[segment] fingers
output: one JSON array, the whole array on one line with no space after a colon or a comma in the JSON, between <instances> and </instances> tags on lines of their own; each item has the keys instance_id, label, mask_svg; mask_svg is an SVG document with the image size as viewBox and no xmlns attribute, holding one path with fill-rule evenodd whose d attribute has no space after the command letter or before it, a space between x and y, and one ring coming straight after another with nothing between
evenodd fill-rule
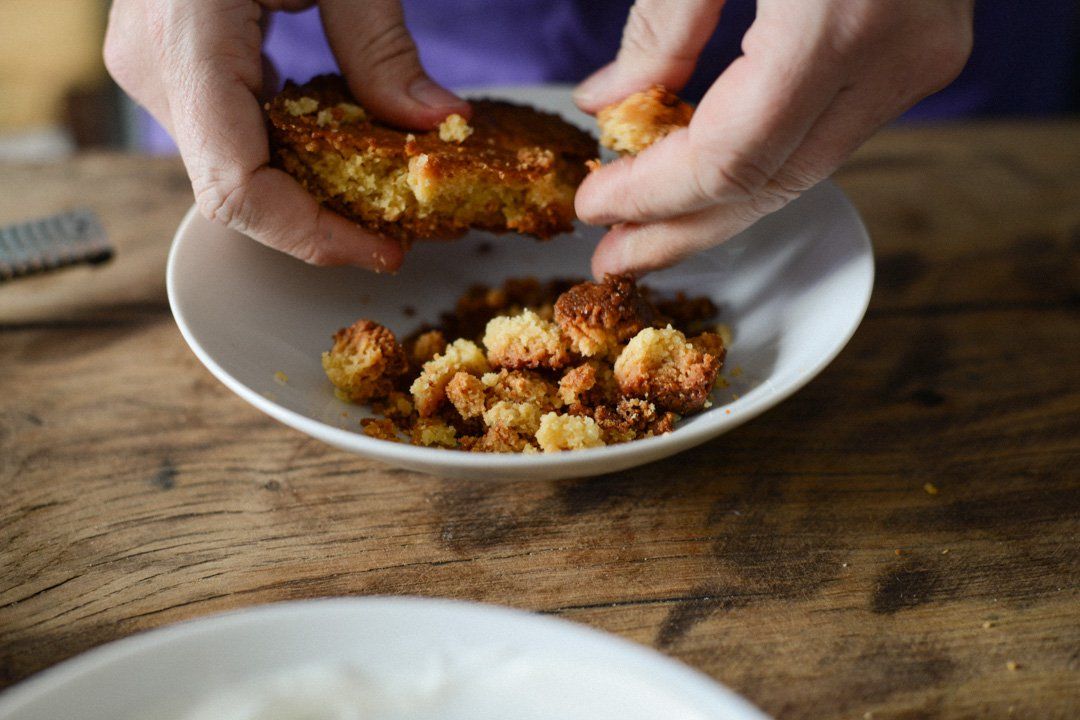
<instances>
[{"instance_id":1,"label":"fingers","mask_svg":"<svg viewBox=\"0 0 1080 720\"><path fill-rule=\"evenodd\" d=\"M638 0L631 9L623 31L621 47L615 60L585 80L574 92L574 99L582 110L592 113L633 93L655 84L661 84L673 90L680 90L692 75L698 56L717 25L724 0L680 0L676 2L661 0Z\"/></svg>"},{"instance_id":2,"label":"fingers","mask_svg":"<svg viewBox=\"0 0 1080 720\"><path fill-rule=\"evenodd\" d=\"M323 207L285 172L264 165L257 168L242 186L230 190L223 186L204 189L199 206L214 219L226 219L229 226L253 237L263 243L311 264L320 265L355 265L379 272L398 270L404 258L404 250L399 243L365 231L354 223Z\"/></svg>"},{"instance_id":3,"label":"fingers","mask_svg":"<svg viewBox=\"0 0 1080 720\"><path fill-rule=\"evenodd\" d=\"M324 0L320 6L324 27L332 49L356 98L375 115L392 124L426 130L432 128L453 112L468 116L468 104L431 80L421 66L415 45L406 27L399 0Z\"/></svg>"},{"instance_id":4,"label":"fingers","mask_svg":"<svg viewBox=\"0 0 1080 720\"><path fill-rule=\"evenodd\" d=\"M673 133L635 158L621 160L590 174L577 193L576 210L585 222L615 225L597 247L593 261L594 273L641 272L669 265L695 252L724 241L830 175L848 155L885 123L922 97L947 83L962 68L970 48L971 3L966 0L879 3L875 0L840 3L759 3L757 18L743 42L744 55L721 74L696 111L689 128Z\"/></svg>"},{"instance_id":5,"label":"fingers","mask_svg":"<svg viewBox=\"0 0 1080 720\"><path fill-rule=\"evenodd\" d=\"M845 75L827 60L815 58L814 47L790 45L784 53L764 53L740 57L723 72L700 103L688 129L674 132L634 158L625 158L591 173L576 193L576 211L587 223L649 222L695 211L720 202L736 202L750 199L763 189L798 146L843 85Z\"/></svg>"},{"instance_id":6,"label":"fingers","mask_svg":"<svg viewBox=\"0 0 1080 720\"><path fill-rule=\"evenodd\" d=\"M143 55L151 53L139 41L146 33L146 29L154 27L147 15L143 4L129 0L115 0L110 7L109 17L103 49L103 60L109 73L126 94L147 110L169 134L173 134L170 109L165 89L151 65Z\"/></svg>"},{"instance_id":7,"label":"fingers","mask_svg":"<svg viewBox=\"0 0 1080 720\"><path fill-rule=\"evenodd\" d=\"M607 274L628 273L638 275L674 264L695 253L718 244L747 228L760 217L754 210L743 204L714 207L675 219L641 225L629 224L616 225L604 236L594 252L591 269L595 278L602 278Z\"/></svg>"},{"instance_id":8,"label":"fingers","mask_svg":"<svg viewBox=\"0 0 1080 720\"><path fill-rule=\"evenodd\" d=\"M187 109L173 117L176 140L193 186L197 203L203 215L308 262L319 264L351 264L378 270L393 270L399 266L403 256L399 243L374 235L322 207L287 174L268 167L269 147L262 113L256 97L262 79L257 5L217 2L202 15L189 13L167 20L173 60L164 71L169 105Z\"/></svg>"},{"instance_id":9,"label":"fingers","mask_svg":"<svg viewBox=\"0 0 1080 720\"><path fill-rule=\"evenodd\" d=\"M867 101L867 91L855 89L839 93L831 106L821 114L800 145L771 179L750 198L742 201L718 204L680 217L640 225L631 223L618 224L606 234L594 253L592 265L594 275L599 278L606 273L643 273L671 265L693 254L726 241L764 216L781 208L797 196L833 173L849 155L887 121L890 112Z\"/></svg>"}]
</instances>

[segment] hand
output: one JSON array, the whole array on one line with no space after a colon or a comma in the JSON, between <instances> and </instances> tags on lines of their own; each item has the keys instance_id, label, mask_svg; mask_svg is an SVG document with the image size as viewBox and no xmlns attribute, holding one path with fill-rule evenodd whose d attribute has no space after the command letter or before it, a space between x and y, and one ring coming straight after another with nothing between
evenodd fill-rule
<instances>
[{"instance_id":1,"label":"hand","mask_svg":"<svg viewBox=\"0 0 1080 720\"><path fill-rule=\"evenodd\" d=\"M826 178L876 130L927 95L947 85L964 66L972 43L972 0L758 0L756 19L743 40L743 54L718 77L698 106L689 127L674 132L635 157L621 159L590 174L576 194L576 212L587 223L613 225L593 254L593 274L646 271L670 265L697 251L719 244ZM632 9L616 60L579 85L574 97L582 109L591 113L657 82L677 91L689 80L699 53L718 23L723 0L639 0Z\"/></svg>"},{"instance_id":2,"label":"hand","mask_svg":"<svg viewBox=\"0 0 1080 720\"><path fill-rule=\"evenodd\" d=\"M203 215L305 261L321 265L352 264L378 270L395 270L404 259L399 243L368 232L322 206L286 173L270 167L268 140L259 100L264 85L264 62L261 51L265 14L272 10L298 11L313 4L311 0L202 0L192 3L164 3L157 0L115 0L112 5L104 51L106 67L122 88L153 115L175 138L193 186L197 204ZM452 112L468 113L468 105L430 80L420 66L414 44L405 27L399 0L323 0L320 9L330 44L356 98L376 116L398 125L428 130Z\"/></svg>"}]
</instances>

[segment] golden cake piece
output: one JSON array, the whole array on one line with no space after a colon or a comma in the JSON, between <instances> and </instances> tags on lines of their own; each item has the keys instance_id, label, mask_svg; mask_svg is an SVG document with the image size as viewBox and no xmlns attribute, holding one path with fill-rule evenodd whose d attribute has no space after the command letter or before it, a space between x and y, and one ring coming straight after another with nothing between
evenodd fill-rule
<instances>
[{"instance_id":1,"label":"golden cake piece","mask_svg":"<svg viewBox=\"0 0 1080 720\"><path fill-rule=\"evenodd\" d=\"M405 345L411 365L416 368L422 367L427 362L446 350L447 342L443 333L438 330L431 330L422 333L411 340L407 340Z\"/></svg>"},{"instance_id":2,"label":"golden cake piece","mask_svg":"<svg viewBox=\"0 0 1080 720\"><path fill-rule=\"evenodd\" d=\"M333 337L334 343L330 351L322 353L322 363L324 370L336 389L336 394L342 399L357 403L366 403L372 399L385 397L393 390L395 383L405 372L408 366L405 352L390 330L372 321L361 319L349 327L338 330Z\"/></svg>"},{"instance_id":3,"label":"golden cake piece","mask_svg":"<svg viewBox=\"0 0 1080 720\"><path fill-rule=\"evenodd\" d=\"M601 109L596 116L601 132L600 144L619 153L636 154L675 130L688 125L695 110L661 85L655 85L648 89L632 94L620 102Z\"/></svg>"},{"instance_id":4,"label":"golden cake piece","mask_svg":"<svg viewBox=\"0 0 1080 720\"><path fill-rule=\"evenodd\" d=\"M703 332L688 339L689 343L701 352L709 354L716 357L722 367L726 354L726 349L725 342L721 335L711 332Z\"/></svg>"},{"instance_id":5,"label":"golden cake piece","mask_svg":"<svg viewBox=\"0 0 1080 720\"><path fill-rule=\"evenodd\" d=\"M412 427L410 437L412 444L420 446L429 446L449 448L457 447L456 430L439 418L419 418Z\"/></svg>"},{"instance_id":6,"label":"golden cake piece","mask_svg":"<svg viewBox=\"0 0 1080 720\"><path fill-rule=\"evenodd\" d=\"M495 402L483 414L484 423L488 428L499 427L504 427L512 429L526 435L533 435L538 429L542 412L540 406L533 403L500 400Z\"/></svg>"},{"instance_id":7,"label":"golden cake piece","mask_svg":"<svg viewBox=\"0 0 1080 720\"><path fill-rule=\"evenodd\" d=\"M593 360L589 360L584 363L568 370L560 378L558 392L560 399L565 406L572 408L576 406L593 407L598 405L613 404L618 400L620 391L609 363Z\"/></svg>"},{"instance_id":8,"label":"golden cake piece","mask_svg":"<svg viewBox=\"0 0 1080 720\"><path fill-rule=\"evenodd\" d=\"M454 238L473 228L496 232L517 231L543 239L572 229L574 193L587 173L585 162L598 156L594 138L558 117L529 107L493 100L472 101L472 118L451 115L436 129L415 134L378 123L356 104L341 76L320 76L301 86L290 83L265 108L269 128L272 162L296 178L318 201L371 230L396 239Z\"/></svg>"},{"instance_id":9,"label":"golden cake piece","mask_svg":"<svg viewBox=\"0 0 1080 720\"><path fill-rule=\"evenodd\" d=\"M478 377L467 372L458 371L451 379L446 388L447 397L463 419L467 420L482 416L487 408L485 386Z\"/></svg>"},{"instance_id":10,"label":"golden cake piece","mask_svg":"<svg viewBox=\"0 0 1080 720\"><path fill-rule=\"evenodd\" d=\"M562 415L551 412L542 416L535 436L538 444L545 453L604 446L601 427L589 416Z\"/></svg>"},{"instance_id":11,"label":"golden cake piece","mask_svg":"<svg viewBox=\"0 0 1080 720\"><path fill-rule=\"evenodd\" d=\"M394 442L400 442L397 426L389 418L365 418L360 421L364 434L372 438Z\"/></svg>"},{"instance_id":12,"label":"golden cake piece","mask_svg":"<svg viewBox=\"0 0 1080 720\"><path fill-rule=\"evenodd\" d=\"M510 370L502 369L497 372L486 373L480 378L492 402L500 400L521 403L531 403L537 405L545 412L553 409L561 405L557 386L539 374L528 370Z\"/></svg>"},{"instance_id":13,"label":"golden cake piece","mask_svg":"<svg viewBox=\"0 0 1080 720\"><path fill-rule=\"evenodd\" d=\"M464 372L457 372L446 387L446 396L464 421L480 418L487 428L506 427L532 437L539 426L539 420L542 414L553 410L561 404L556 386L538 374L525 370L510 371L503 369L498 372L487 373L479 378Z\"/></svg>"},{"instance_id":14,"label":"golden cake piece","mask_svg":"<svg viewBox=\"0 0 1080 720\"><path fill-rule=\"evenodd\" d=\"M446 399L446 388L456 374L460 372L465 372L477 375L487 372L489 367L483 351L473 342L463 339L459 339L448 345L445 351L423 365L419 375L413 382L410 388L416 410L421 417L429 417L435 414Z\"/></svg>"},{"instance_id":15,"label":"golden cake piece","mask_svg":"<svg viewBox=\"0 0 1080 720\"><path fill-rule=\"evenodd\" d=\"M650 323L653 314L649 305L638 291L633 278L626 276L607 276L602 283L584 282L574 286L560 296L554 306L554 317L572 350L583 356L614 359L620 352L622 345Z\"/></svg>"},{"instance_id":16,"label":"golden cake piece","mask_svg":"<svg viewBox=\"0 0 1080 720\"><path fill-rule=\"evenodd\" d=\"M511 369L536 368L559 369L568 364L570 357L566 343L562 336L558 325L542 318L531 310L526 310L520 314L512 316L497 316L488 322L483 339L483 344L487 350L488 361L495 367Z\"/></svg>"},{"instance_id":17,"label":"golden cake piece","mask_svg":"<svg viewBox=\"0 0 1080 720\"><path fill-rule=\"evenodd\" d=\"M682 414L688 414L701 409L711 393L720 365L719 359L698 349L688 342L683 334L669 326L665 329L645 328L629 342L614 364L614 373L623 395L649 400L660 408Z\"/></svg>"}]
</instances>

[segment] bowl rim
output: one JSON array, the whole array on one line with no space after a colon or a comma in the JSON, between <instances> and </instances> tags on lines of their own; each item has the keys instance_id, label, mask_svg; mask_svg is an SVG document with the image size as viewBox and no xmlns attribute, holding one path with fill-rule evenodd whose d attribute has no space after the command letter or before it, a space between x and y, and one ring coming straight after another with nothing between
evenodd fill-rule
<instances>
[{"instance_id":1,"label":"bowl rim","mask_svg":"<svg viewBox=\"0 0 1080 720\"><path fill-rule=\"evenodd\" d=\"M202 638L230 633L273 632L273 628L305 625L327 617L347 619L379 613L407 617L415 613L430 619L447 618L446 628L479 622L478 628L508 625L532 636L583 643L599 657L623 659L626 669L648 669L652 677L662 678L661 687L688 690L697 698L717 702L720 710L731 712L730 720L769 720L768 716L744 697L700 671L656 649L573 620L502 605L465 600L419 596L374 595L357 597L333 597L265 603L216 613L142 631L96 647L46 669L0 693L0 720L34 708L35 703L50 700L50 696L86 675L150 654L165 647L200 642ZM279 670L255 672L251 680L283 671ZM306 661L295 666L304 667L313 664ZM526 648L536 643L528 639Z\"/></svg>"}]
</instances>

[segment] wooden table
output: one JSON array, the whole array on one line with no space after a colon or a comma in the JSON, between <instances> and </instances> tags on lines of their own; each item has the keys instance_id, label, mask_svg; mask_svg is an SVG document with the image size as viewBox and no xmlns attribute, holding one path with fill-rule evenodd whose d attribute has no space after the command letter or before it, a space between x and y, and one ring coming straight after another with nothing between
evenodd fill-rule
<instances>
[{"instance_id":1,"label":"wooden table","mask_svg":"<svg viewBox=\"0 0 1080 720\"><path fill-rule=\"evenodd\" d=\"M346 454L275 423L223 389L188 351L172 321L165 301L163 268L170 236L191 198L178 161L90 155L57 165L0 167L0 223L81 206L96 208L120 252L107 267L77 269L0 285L0 687L90 648L153 627L245 605L333 595L416 594L503 603L582 622L657 648L721 680L779 718L1076 717L1080 715L1080 362L1080 122L890 129L868 144L837 177L865 216L877 249L879 278L867 318L843 354L802 392L760 418L671 462L604 477L562 482L471 482L422 476Z\"/></svg>"}]
</instances>

